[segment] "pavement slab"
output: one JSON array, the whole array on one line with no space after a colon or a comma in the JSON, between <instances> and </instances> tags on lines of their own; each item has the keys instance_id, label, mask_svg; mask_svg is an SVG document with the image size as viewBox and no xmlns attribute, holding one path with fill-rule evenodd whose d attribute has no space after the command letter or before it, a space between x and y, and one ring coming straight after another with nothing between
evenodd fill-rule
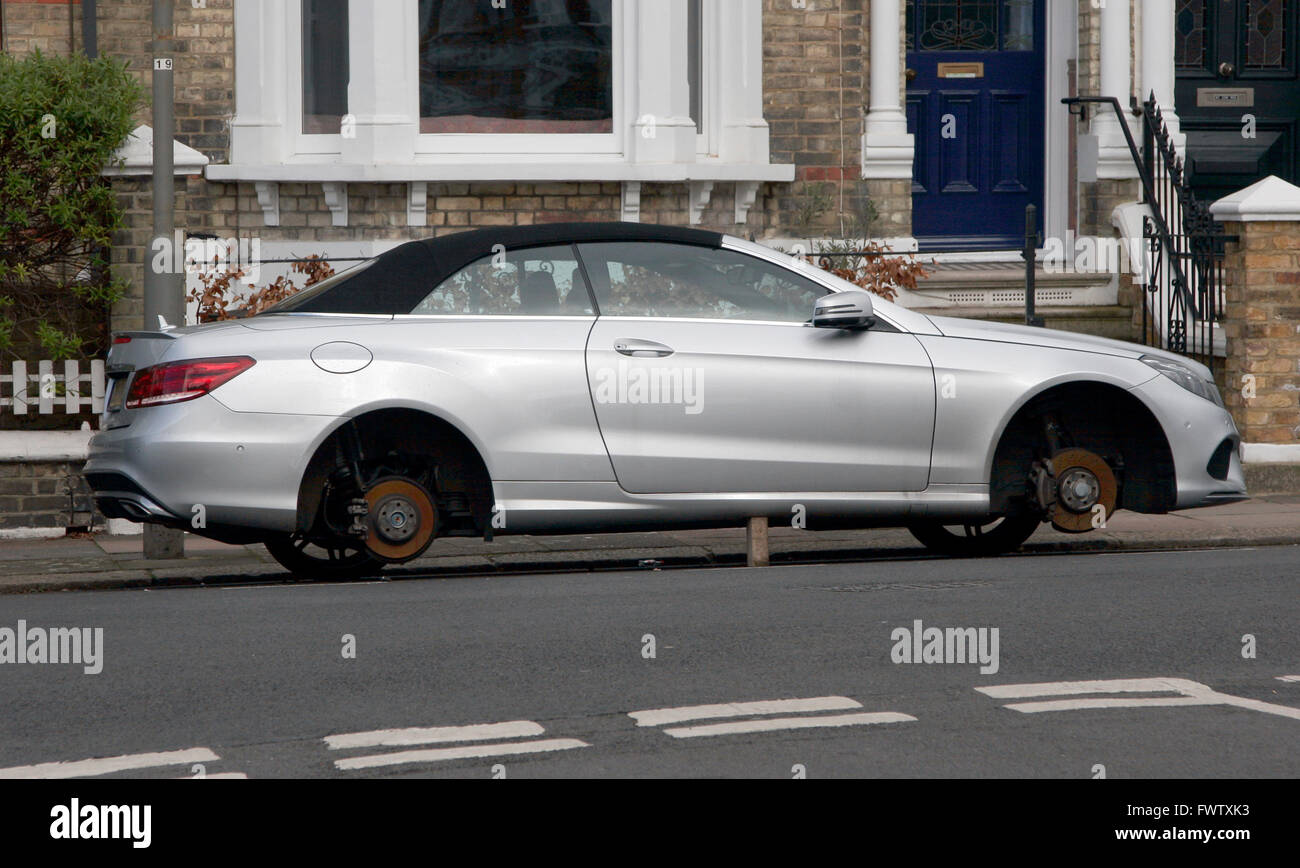
<instances>
[{"instance_id":1,"label":"pavement slab","mask_svg":"<svg viewBox=\"0 0 1300 868\"><path fill-rule=\"evenodd\" d=\"M101 589L237 582L284 582L289 577L260 545L231 545L187 534L183 560L147 560L142 555L143 535L78 534L63 539L0 541L0 593L25 593L53 590ZM405 565L389 567L383 575L395 579L452 575L733 565L743 564L747 545L744 527L661 532L497 536L493 541L456 537L437 540L423 556ZM1187 549L1300 544L1300 495L1270 495L1238 503L1155 516L1119 511L1102 529L1083 535L1065 534L1043 525L1024 546L1025 553ZM770 556L774 564L931 557L904 528L816 531L772 526L769 535Z\"/></svg>"}]
</instances>

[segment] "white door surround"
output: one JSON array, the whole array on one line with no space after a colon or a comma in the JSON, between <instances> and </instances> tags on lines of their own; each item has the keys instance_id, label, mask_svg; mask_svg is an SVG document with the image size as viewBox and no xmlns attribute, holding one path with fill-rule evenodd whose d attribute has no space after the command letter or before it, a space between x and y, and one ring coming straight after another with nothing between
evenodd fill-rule
<instances>
[{"instance_id":1,"label":"white door surround","mask_svg":"<svg viewBox=\"0 0 1300 868\"><path fill-rule=\"evenodd\" d=\"M911 179L915 139L908 131L902 104L906 92L898 71L904 66L906 49L902 26L903 0L871 0L870 95L862 144L862 178L867 179ZM1061 100L1070 95L1070 63L1079 56L1079 14L1075 3L1047 2L1044 213L1041 220L1044 237L1065 237L1070 224L1069 206L1071 178L1069 173L1070 117ZM1139 50L1141 91L1154 92L1181 152L1184 142L1174 105L1173 0L1144 0ZM1108 0L1098 8L1101 18L1101 95L1116 96L1126 108L1135 85L1130 51L1131 9L1129 0ZM1097 153L1096 175L1100 178L1137 178L1136 170L1122 132L1111 110L1097 107L1090 111L1091 124L1082 153Z\"/></svg>"}]
</instances>

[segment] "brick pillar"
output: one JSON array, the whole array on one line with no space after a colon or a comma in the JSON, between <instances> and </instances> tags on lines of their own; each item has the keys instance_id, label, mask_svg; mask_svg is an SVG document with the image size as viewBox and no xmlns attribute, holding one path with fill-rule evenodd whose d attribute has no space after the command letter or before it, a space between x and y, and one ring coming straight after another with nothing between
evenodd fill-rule
<instances>
[{"instance_id":1,"label":"brick pillar","mask_svg":"<svg viewBox=\"0 0 1300 868\"><path fill-rule=\"evenodd\" d=\"M1213 204L1211 213L1226 224L1226 232L1240 239L1228 245L1225 261L1225 307L1222 320L1227 342L1224 400L1242 434L1247 462L1300 463L1300 188L1272 176Z\"/></svg>"}]
</instances>

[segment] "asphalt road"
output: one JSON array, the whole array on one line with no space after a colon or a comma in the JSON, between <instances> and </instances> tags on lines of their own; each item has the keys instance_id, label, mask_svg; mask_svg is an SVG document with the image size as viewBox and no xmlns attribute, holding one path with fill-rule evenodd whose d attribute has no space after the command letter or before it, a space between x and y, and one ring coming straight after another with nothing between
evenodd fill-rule
<instances>
[{"instance_id":1,"label":"asphalt road","mask_svg":"<svg viewBox=\"0 0 1300 868\"><path fill-rule=\"evenodd\" d=\"M260 777L795 777L1095 777L1237 777L1300 777L1300 546L1190 552L1019 556L985 560L923 560L804 566L560 574L313 585L135 590L0 597L0 627L103 627L103 672L90 676L74 664L0 663L0 776L98 774L110 765L30 766L128 755L108 777L176 777L194 774ZM998 629L997 668L961 662L894 663L903 645L893 631L921 627ZM807 703L697 709L631 717L634 711L797 699ZM355 658L345 657L346 636L355 637Z\"/></svg>"}]
</instances>

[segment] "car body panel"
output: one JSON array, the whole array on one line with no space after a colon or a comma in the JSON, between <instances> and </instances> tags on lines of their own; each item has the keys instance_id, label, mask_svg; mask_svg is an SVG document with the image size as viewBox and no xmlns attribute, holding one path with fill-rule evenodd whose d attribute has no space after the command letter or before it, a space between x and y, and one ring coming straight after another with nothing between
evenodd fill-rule
<instances>
[{"instance_id":1,"label":"car body panel","mask_svg":"<svg viewBox=\"0 0 1300 868\"><path fill-rule=\"evenodd\" d=\"M642 317L601 317L592 330L587 353L588 374L600 428L622 489L635 493L778 491L919 491L926 487L934 413L934 382L929 359L914 336L898 332L816 329L796 323L724 321ZM624 340L652 341L673 352L665 358L630 358L614 348ZM653 388L636 390L639 382Z\"/></svg>"},{"instance_id":2,"label":"car body panel","mask_svg":"<svg viewBox=\"0 0 1300 868\"><path fill-rule=\"evenodd\" d=\"M1176 471L1176 509L1184 509L1241 499L1246 487L1240 452L1240 434L1230 413L1222 407L1192 395L1167 377L1158 376L1130 389L1131 393L1143 401L1164 429L1173 455ZM1207 466L1213 453L1226 438L1234 441L1226 479L1219 480L1208 475Z\"/></svg>"},{"instance_id":3,"label":"car body panel","mask_svg":"<svg viewBox=\"0 0 1300 868\"><path fill-rule=\"evenodd\" d=\"M1072 350L1137 359L1143 356L1152 356L1179 363L1197 371L1203 379L1213 380L1212 374L1204 365L1186 357L1160 349L1103 337L1023 325L948 317L932 316L928 318L944 336L961 339L1025 345L1041 348Z\"/></svg>"},{"instance_id":4,"label":"car body panel","mask_svg":"<svg viewBox=\"0 0 1300 868\"><path fill-rule=\"evenodd\" d=\"M938 393L935 434L930 477L933 483L975 483L989 479L998 438L1018 409L1037 395L1055 386L1075 382L1102 382L1125 390L1160 375L1136 359L1067 349L1044 352L1041 346L948 337L925 336L918 338L934 363ZM1200 400L1188 392L1188 399Z\"/></svg>"},{"instance_id":5,"label":"car body panel","mask_svg":"<svg viewBox=\"0 0 1300 868\"><path fill-rule=\"evenodd\" d=\"M288 532L294 527L298 489L310 455L332 428L344 420L328 416L284 413L235 413L221 403L213 393L190 401L138 410L134 423L95 434L84 470L86 474L121 474L136 484L143 493L111 488L96 491L97 495L118 495L141 502L147 512L152 504L200 533L204 524L240 526Z\"/></svg>"},{"instance_id":6,"label":"car body panel","mask_svg":"<svg viewBox=\"0 0 1300 868\"><path fill-rule=\"evenodd\" d=\"M278 330L271 336L248 332L243 342L223 339L213 345L195 344L199 354L228 354L239 346L258 346L258 365L221 387L213 396L236 412L281 412L345 417L390 407L407 407L435 415L464 432L480 452L492 478L507 480L614 480L587 390L583 356L593 316L517 317L492 316L470 317L403 316L361 328L350 322L325 329L315 322L302 331ZM318 347L343 340L358 344L372 352L373 362L349 375L325 372L310 361L310 353ZM301 315L281 315L277 319L294 319Z\"/></svg>"}]
</instances>

